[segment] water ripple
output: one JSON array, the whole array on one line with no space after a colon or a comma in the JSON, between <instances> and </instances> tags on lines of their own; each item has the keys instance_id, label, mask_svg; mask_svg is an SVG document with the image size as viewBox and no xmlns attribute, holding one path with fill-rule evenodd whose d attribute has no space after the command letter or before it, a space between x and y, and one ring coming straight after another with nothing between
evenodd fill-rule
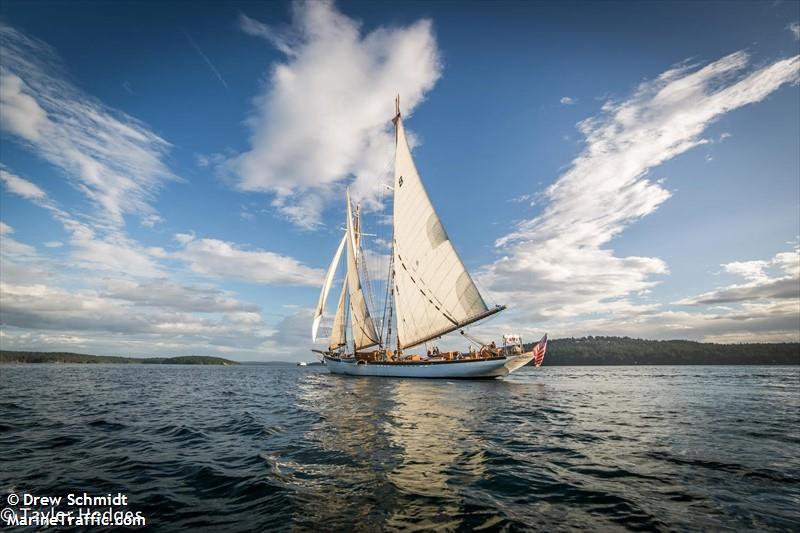
<instances>
[{"instance_id":1,"label":"water ripple","mask_svg":"<svg viewBox=\"0 0 800 533\"><path fill-rule=\"evenodd\" d=\"M159 531L342 531L459 531L602 530L691 531L732 529L797 530L800 522L800 374L797 367L594 367L525 369L503 381L457 382L351 378L329 375L323 369L288 366L168 367L97 365L8 365L0 373L0 491L62 496L69 492L128 493L131 509L142 511Z\"/></svg>"}]
</instances>

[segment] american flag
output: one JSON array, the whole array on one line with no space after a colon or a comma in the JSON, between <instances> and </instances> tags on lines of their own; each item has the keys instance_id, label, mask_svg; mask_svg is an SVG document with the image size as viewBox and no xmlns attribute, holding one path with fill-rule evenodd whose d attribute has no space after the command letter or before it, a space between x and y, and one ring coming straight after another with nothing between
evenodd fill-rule
<instances>
[{"instance_id":1,"label":"american flag","mask_svg":"<svg viewBox=\"0 0 800 533\"><path fill-rule=\"evenodd\" d=\"M534 346L533 350L535 366L540 367L543 362L546 350L547 342L547 334L545 334L539 342Z\"/></svg>"}]
</instances>

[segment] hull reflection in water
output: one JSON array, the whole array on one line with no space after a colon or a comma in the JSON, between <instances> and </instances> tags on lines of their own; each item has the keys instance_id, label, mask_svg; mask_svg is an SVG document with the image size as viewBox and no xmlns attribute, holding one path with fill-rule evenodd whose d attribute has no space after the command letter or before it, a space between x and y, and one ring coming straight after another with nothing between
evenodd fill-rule
<instances>
[{"instance_id":1,"label":"hull reflection in water","mask_svg":"<svg viewBox=\"0 0 800 533\"><path fill-rule=\"evenodd\" d=\"M292 472L292 489L303 488L292 520L295 530L329 530L348 529L357 524L360 531L405 530L468 530L509 526L508 519L500 517L491 501L465 496L463 487L478 486L488 473L486 450L492 446L481 434L481 428L488 427L493 412L509 399L509 391L517 390L528 399L537 399L542 391L511 382L459 382L456 386L481 401L465 406L463 394L453 394L453 384L446 381L426 380L361 380L321 374L308 378L301 390L301 408L313 410L318 419L303 435L302 441L316 448L324 462L300 465L281 461L281 471ZM331 479L335 479L336 490L331 490Z\"/></svg>"}]
</instances>

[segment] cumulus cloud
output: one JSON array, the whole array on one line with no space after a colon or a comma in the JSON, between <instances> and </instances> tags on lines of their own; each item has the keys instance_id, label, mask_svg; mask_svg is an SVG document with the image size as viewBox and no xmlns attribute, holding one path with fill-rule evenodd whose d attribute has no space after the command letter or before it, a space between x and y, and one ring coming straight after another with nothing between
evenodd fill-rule
<instances>
[{"instance_id":1,"label":"cumulus cloud","mask_svg":"<svg viewBox=\"0 0 800 533\"><path fill-rule=\"evenodd\" d=\"M437 81L441 70L438 50L431 22L423 19L407 27L380 27L370 32L363 31L360 23L339 12L331 1L292 3L292 24L289 28L277 29L244 15L240 16L240 27L246 33L266 39L287 57L284 61L274 65L249 121L252 131L249 150L229 160L223 167L233 174L240 190L271 193L273 205L281 214L299 226L309 228L317 226L326 203L334 194L342 192L344 183L352 180L351 189L354 198L370 208L378 208L382 184L390 180L394 140L391 123L395 95L400 94L403 113L411 113Z\"/></svg>"},{"instance_id":2,"label":"cumulus cloud","mask_svg":"<svg viewBox=\"0 0 800 533\"><path fill-rule=\"evenodd\" d=\"M0 113L3 117L2 127L5 132L14 136L25 146L63 171L74 185L98 207L100 216L106 223L121 226L125 214L149 215L153 213L151 202L155 193L166 180L177 179L163 161L169 144L136 119L107 107L69 82L57 55L47 44L26 35L7 25L0 23L0 54L3 59L0 71Z\"/></svg>"},{"instance_id":3,"label":"cumulus cloud","mask_svg":"<svg viewBox=\"0 0 800 533\"><path fill-rule=\"evenodd\" d=\"M559 101L561 104L566 105L571 105L577 102L572 98L568 96L563 96Z\"/></svg>"},{"instance_id":4,"label":"cumulus cloud","mask_svg":"<svg viewBox=\"0 0 800 533\"><path fill-rule=\"evenodd\" d=\"M579 123L578 128L585 137L585 147L568 168L545 192L546 207L537 217L519 222L514 231L497 240L496 245L503 257L484 268L480 280L505 301L522 303L519 312L529 319L565 318L588 313L614 313L636 307L629 297L653 286L658 281L652 276L668 273L667 265L659 258L615 255L608 243L631 224L656 210L671 194L661 182L648 176L652 168L707 141L701 137L706 127L727 112L762 100L784 84L798 82L799 55L757 68L749 68L749 54L737 52L704 66L682 65L668 70L654 80L643 82L627 100L605 103L602 114Z\"/></svg>"},{"instance_id":5,"label":"cumulus cloud","mask_svg":"<svg viewBox=\"0 0 800 533\"><path fill-rule=\"evenodd\" d=\"M320 284L324 274L322 270L309 267L291 257L264 250L248 250L234 243L215 239L196 239L193 235L179 234L174 237L183 247L180 251L173 253L174 257L187 263L190 269L197 273L215 278L236 279L255 283L287 285L306 285L315 286Z\"/></svg>"}]
</instances>

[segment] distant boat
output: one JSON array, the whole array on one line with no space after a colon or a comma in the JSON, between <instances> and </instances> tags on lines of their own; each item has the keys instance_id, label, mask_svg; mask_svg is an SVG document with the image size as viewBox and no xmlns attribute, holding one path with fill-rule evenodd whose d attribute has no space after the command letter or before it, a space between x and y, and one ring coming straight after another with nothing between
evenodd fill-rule
<instances>
[{"instance_id":1,"label":"distant boat","mask_svg":"<svg viewBox=\"0 0 800 533\"><path fill-rule=\"evenodd\" d=\"M488 307L449 239L420 179L408 145L397 98L394 122L396 134L392 251L387 276L387 300L381 325L377 328L368 305L370 285L361 283L366 273L361 240L360 208L353 209L348 188L346 195L346 218L345 231L324 279L312 327L312 340L316 342L327 299L342 253L346 247L346 273L333 322L327 350L312 350L320 355L332 373L368 376L443 378L493 378L507 375L536 358L536 366L540 366L546 347L547 335L529 352L523 352L521 339L516 335L507 335L502 346L478 342L462 330L462 334L477 345L468 352L441 352L435 347L428 347L426 355L405 353L407 349L427 343L502 311L506 306ZM349 328L353 339L346 337Z\"/></svg>"},{"instance_id":2,"label":"distant boat","mask_svg":"<svg viewBox=\"0 0 800 533\"><path fill-rule=\"evenodd\" d=\"M324 361L314 361L312 362L298 362L296 366L301 366L305 367L306 366L323 366L325 365Z\"/></svg>"}]
</instances>

